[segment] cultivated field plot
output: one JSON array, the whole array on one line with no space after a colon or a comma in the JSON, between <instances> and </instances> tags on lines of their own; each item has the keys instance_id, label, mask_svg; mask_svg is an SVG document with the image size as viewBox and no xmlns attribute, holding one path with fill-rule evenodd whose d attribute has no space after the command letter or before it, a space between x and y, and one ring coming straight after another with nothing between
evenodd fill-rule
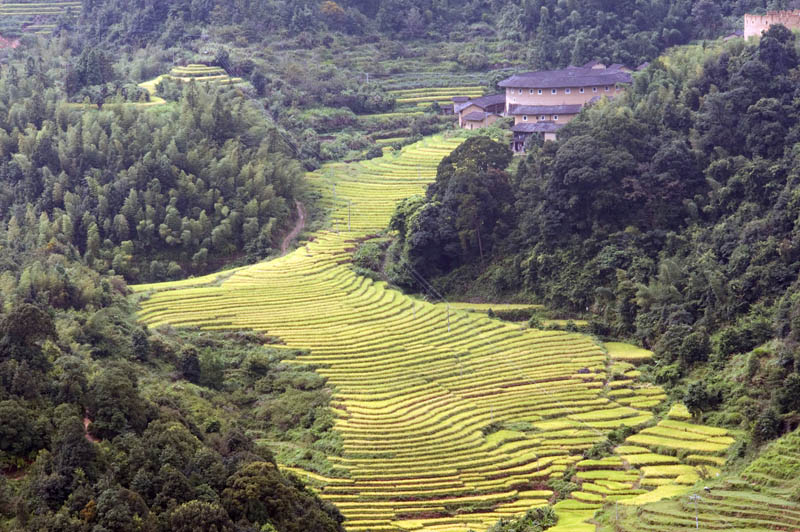
<instances>
[{"instance_id":1,"label":"cultivated field plot","mask_svg":"<svg viewBox=\"0 0 800 532\"><path fill-rule=\"evenodd\" d=\"M219 67L203 65L204 64L189 64L189 65L175 67L164 77L170 79L183 82L187 82L194 81L198 83L204 83L228 85L244 82L241 78L230 77L225 70Z\"/></svg>"},{"instance_id":2,"label":"cultivated field plot","mask_svg":"<svg viewBox=\"0 0 800 532\"><path fill-rule=\"evenodd\" d=\"M443 87L439 88L435 87L428 88L408 89L392 90L388 92L395 98L398 107L410 110L417 110L420 108L426 108L435 102L442 106L447 105L453 105L452 97L463 96L471 98L476 98L484 95L484 91L483 87L477 86L460 86L458 87Z\"/></svg>"},{"instance_id":3,"label":"cultivated field plot","mask_svg":"<svg viewBox=\"0 0 800 532\"><path fill-rule=\"evenodd\" d=\"M17 1L9 2L0 0L0 24L5 27L12 27L29 32L46 35L52 33L56 21L60 16L67 15L79 16L81 12L81 1L67 1L63 2L53 1Z\"/></svg>"},{"instance_id":4,"label":"cultivated field plot","mask_svg":"<svg viewBox=\"0 0 800 532\"><path fill-rule=\"evenodd\" d=\"M745 470L743 474L712 483L709 491L699 489L689 490L685 488L676 494L684 496L655 503L643 505L623 514L615 525L616 529L625 532L675 532L695 530L698 524L701 530L728 530L745 531L800 530L800 507L796 495L800 478L800 433L795 431L776 441L752 463ZM688 497L689 492L700 495L696 502Z\"/></svg>"},{"instance_id":5,"label":"cultivated field plot","mask_svg":"<svg viewBox=\"0 0 800 532\"><path fill-rule=\"evenodd\" d=\"M385 228L398 202L414 194L424 194L426 186L435 179L436 167L440 161L461 143L464 139L435 136L404 148L399 152L392 152L381 158L349 164L341 163L330 164L318 171L307 175L308 182L322 194L321 206L331 212L332 230L353 232L358 235L379 231Z\"/></svg>"},{"instance_id":6,"label":"cultivated field plot","mask_svg":"<svg viewBox=\"0 0 800 532\"><path fill-rule=\"evenodd\" d=\"M280 259L236 270L229 275L143 287L151 296L141 304L140 319L152 327L164 324L211 329L254 329L282 338L289 347L308 349L308 354L286 363L313 364L334 389L332 405L344 443L344 456L329 459L348 473L348 478L327 478L294 469L343 511L348 532L485 530L500 517L520 514L534 506L547 504L552 495L545 483L574 467L582 488L557 506L560 531L595 530L586 522L604 502L641 497L670 485L685 490L685 482L700 475L699 466L666 458L635 465L632 451L597 460L582 460L581 453L604 439L608 432L621 426L640 427L653 419L649 409L666 398L662 388L638 384L632 362L615 361L587 336L523 328L467 311L418 301L354 273L347 265L358 238L385 228L398 200L419 192L433 179L438 162L462 140L437 136L370 162L330 165L307 177L331 208L334 231L321 232L307 245ZM640 434L659 439L657 448L684 441L698 457L717 458L725 436L703 428L689 429L675 421ZM655 455L646 442L629 445Z\"/></svg>"},{"instance_id":7,"label":"cultivated field plot","mask_svg":"<svg viewBox=\"0 0 800 532\"><path fill-rule=\"evenodd\" d=\"M104 107L108 108L119 105L142 107L151 107L165 104L166 100L157 95L157 85L163 80L167 79L182 82L188 82L193 80L198 83L206 83L214 85L232 85L244 82L241 78L235 78L228 76L224 70L218 67L210 67L205 65L195 64L191 64L184 67L176 67L171 70L169 74L161 75L154 79L143 82L138 85L148 92L150 96L149 102L128 102L121 104L107 103ZM77 106L83 106L83 104L71 104Z\"/></svg>"}]
</instances>

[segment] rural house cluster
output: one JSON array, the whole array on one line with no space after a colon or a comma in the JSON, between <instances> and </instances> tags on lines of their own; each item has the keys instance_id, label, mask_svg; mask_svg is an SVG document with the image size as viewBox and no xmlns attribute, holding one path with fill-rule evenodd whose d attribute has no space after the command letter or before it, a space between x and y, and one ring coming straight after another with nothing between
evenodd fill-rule
<instances>
[{"instance_id":1,"label":"rural house cluster","mask_svg":"<svg viewBox=\"0 0 800 532\"><path fill-rule=\"evenodd\" d=\"M607 65L593 61L579 67L571 66L560 70L528 72L515 75L498 83L506 92L475 99L454 98L454 109L460 127L466 129L477 129L491 125L502 117L514 117L512 149L515 153L522 153L527 139L535 133L543 134L545 140L555 140L558 130L574 118L584 107L604 97L614 98L632 81L631 69L619 64ZM640 69L647 66L641 64Z\"/></svg>"},{"instance_id":2,"label":"rural house cluster","mask_svg":"<svg viewBox=\"0 0 800 532\"><path fill-rule=\"evenodd\" d=\"M502 117L513 117L511 149L515 153L524 153L525 142L532 134L542 134L545 140L556 140L558 131L578 115L584 107L598 101L603 97L613 98L621 93L632 81L632 70L621 64L605 65L595 60L580 67L572 66L558 70L528 72L514 75L498 83L506 92L472 99L461 97L453 97L453 111L457 115L459 128L471 130L490 126ZM781 24L792 30L800 30L800 10L790 11L772 11L762 15L744 15L744 28L725 38L758 37L773 25ZM649 63L644 63L635 70L640 71L647 67Z\"/></svg>"}]
</instances>

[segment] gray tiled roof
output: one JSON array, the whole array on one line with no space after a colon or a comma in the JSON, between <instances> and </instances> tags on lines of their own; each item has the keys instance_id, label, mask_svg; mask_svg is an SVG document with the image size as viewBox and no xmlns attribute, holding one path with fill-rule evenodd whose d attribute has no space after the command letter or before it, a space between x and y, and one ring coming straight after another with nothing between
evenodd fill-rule
<instances>
[{"instance_id":1,"label":"gray tiled roof","mask_svg":"<svg viewBox=\"0 0 800 532\"><path fill-rule=\"evenodd\" d=\"M572 105L517 105L512 107L511 111L511 115L541 115L564 114L564 115L577 114L581 111L583 105L577 104Z\"/></svg>"},{"instance_id":2,"label":"gray tiled roof","mask_svg":"<svg viewBox=\"0 0 800 532\"><path fill-rule=\"evenodd\" d=\"M486 96L474 99L461 103L455 103L455 112L458 113L471 105L474 105L482 109L486 109L488 107L494 105L505 105L505 101L506 95L504 94L498 94Z\"/></svg>"},{"instance_id":3,"label":"gray tiled roof","mask_svg":"<svg viewBox=\"0 0 800 532\"><path fill-rule=\"evenodd\" d=\"M463 120L472 121L483 121L486 117L488 113L478 111L474 111L467 114L463 116Z\"/></svg>"},{"instance_id":4,"label":"gray tiled roof","mask_svg":"<svg viewBox=\"0 0 800 532\"><path fill-rule=\"evenodd\" d=\"M596 69L581 67L569 67L562 70L529 72L517 74L499 83L499 87L510 88L557 88L613 85L617 83L632 83L632 77L630 73L617 69Z\"/></svg>"},{"instance_id":5,"label":"gray tiled roof","mask_svg":"<svg viewBox=\"0 0 800 532\"><path fill-rule=\"evenodd\" d=\"M560 124L553 122L544 122L528 123L521 123L512 127L512 131L518 133L533 133L537 132L542 133L554 133L563 128L565 124Z\"/></svg>"}]
</instances>

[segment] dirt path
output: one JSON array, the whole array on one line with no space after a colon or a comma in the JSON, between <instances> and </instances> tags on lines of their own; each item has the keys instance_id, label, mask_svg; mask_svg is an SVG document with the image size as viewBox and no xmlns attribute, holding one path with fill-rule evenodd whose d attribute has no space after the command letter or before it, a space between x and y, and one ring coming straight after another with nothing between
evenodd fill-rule
<instances>
[{"instance_id":1,"label":"dirt path","mask_svg":"<svg viewBox=\"0 0 800 532\"><path fill-rule=\"evenodd\" d=\"M291 243L300 233L304 229L306 214L303 205L298 201L296 201L296 205L298 217L296 224L289 234L283 239L281 246L281 254L284 255L288 252L289 247Z\"/></svg>"},{"instance_id":2,"label":"dirt path","mask_svg":"<svg viewBox=\"0 0 800 532\"><path fill-rule=\"evenodd\" d=\"M84 417L84 420L83 420L85 436L87 440L93 443L98 443L100 440L94 437L89 433L88 428L91 421L88 417Z\"/></svg>"}]
</instances>

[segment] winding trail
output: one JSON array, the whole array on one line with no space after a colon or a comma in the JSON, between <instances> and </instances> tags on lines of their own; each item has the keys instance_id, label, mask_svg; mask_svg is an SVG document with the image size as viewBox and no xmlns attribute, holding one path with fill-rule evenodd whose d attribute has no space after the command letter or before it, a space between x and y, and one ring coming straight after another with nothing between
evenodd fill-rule
<instances>
[{"instance_id":1,"label":"winding trail","mask_svg":"<svg viewBox=\"0 0 800 532\"><path fill-rule=\"evenodd\" d=\"M300 233L305 228L306 214L305 209L301 202L296 200L296 206L298 217L297 221L294 227L290 232L283 240L281 246L281 255L283 256L287 254L290 244Z\"/></svg>"}]
</instances>

